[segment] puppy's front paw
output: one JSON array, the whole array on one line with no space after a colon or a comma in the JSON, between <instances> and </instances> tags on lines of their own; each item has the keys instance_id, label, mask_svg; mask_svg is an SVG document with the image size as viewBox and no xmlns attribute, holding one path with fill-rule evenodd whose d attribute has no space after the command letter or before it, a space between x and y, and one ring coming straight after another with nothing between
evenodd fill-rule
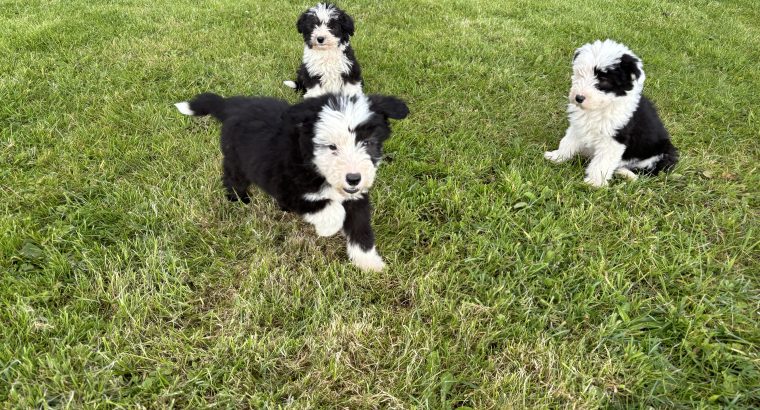
<instances>
[{"instance_id":1,"label":"puppy's front paw","mask_svg":"<svg viewBox=\"0 0 760 410\"><path fill-rule=\"evenodd\" d=\"M385 263L379 255L375 254L374 257L363 259L353 261L356 266L362 270L366 271L377 272L381 272L385 267Z\"/></svg>"},{"instance_id":2,"label":"puppy's front paw","mask_svg":"<svg viewBox=\"0 0 760 410\"><path fill-rule=\"evenodd\" d=\"M296 83L293 81L287 80L289 81L283 81L283 84L288 87L294 89L298 88L297 87Z\"/></svg>"},{"instance_id":3,"label":"puppy's front paw","mask_svg":"<svg viewBox=\"0 0 760 410\"><path fill-rule=\"evenodd\" d=\"M544 158L551 161L555 163L561 163L567 160L560 154L559 150L555 150L553 151L548 151L544 153Z\"/></svg>"},{"instance_id":4,"label":"puppy's front paw","mask_svg":"<svg viewBox=\"0 0 760 410\"><path fill-rule=\"evenodd\" d=\"M596 176L588 175L584 178L584 182L594 187L598 188L603 187L607 185L607 183L606 179L600 176Z\"/></svg>"},{"instance_id":5,"label":"puppy's front paw","mask_svg":"<svg viewBox=\"0 0 760 410\"><path fill-rule=\"evenodd\" d=\"M320 211L315 213L305 215L304 217L306 221L314 225L317 235L323 237L327 237L332 236L339 232L342 228L345 217L345 210L341 204L336 202L332 202Z\"/></svg>"},{"instance_id":6,"label":"puppy's front paw","mask_svg":"<svg viewBox=\"0 0 760 410\"><path fill-rule=\"evenodd\" d=\"M348 244L348 251L349 257L353 264L364 271L380 272L385 268L385 264L374 247L368 251L364 251L357 245Z\"/></svg>"}]
</instances>

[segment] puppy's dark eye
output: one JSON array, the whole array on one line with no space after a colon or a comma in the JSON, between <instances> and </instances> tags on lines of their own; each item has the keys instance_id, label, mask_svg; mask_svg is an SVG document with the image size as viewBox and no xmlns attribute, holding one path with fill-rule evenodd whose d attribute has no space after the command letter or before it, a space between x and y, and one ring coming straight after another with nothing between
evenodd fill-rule
<instances>
[{"instance_id":1,"label":"puppy's dark eye","mask_svg":"<svg viewBox=\"0 0 760 410\"><path fill-rule=\"evenodd\" d=\"M331 151L335 151L337 150L337 146L335 144L332 144L328 145L328 147Z\"/></svg>"},{"instance_id":2,"label":"puppy's dark eye","mask_svg":"<svg viewBox=\"0 0 760 410\"><path fill-rule=\"evenodd\" d=\"M597 88L601 90L607 90L612 88L612 85L610 81L606 80L602 80L598 82Z\"/></svg>"}]
</instances>

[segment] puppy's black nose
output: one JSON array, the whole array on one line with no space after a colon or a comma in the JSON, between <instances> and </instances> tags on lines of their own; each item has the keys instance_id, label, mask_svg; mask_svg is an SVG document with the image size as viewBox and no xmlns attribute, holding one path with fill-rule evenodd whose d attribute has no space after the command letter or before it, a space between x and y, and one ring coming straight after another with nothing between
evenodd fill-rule
<instances>
[{"instance_id":1,"label":"puppy's black nose","mask_svg":"<svg viewBox=\"0 0 760 410\"><path fill-rule=\"evenodd\" d=\"M582 103L585 99L587 97L580 95L576 95L575 99L578 104Z\"/></svg>"},{"instance_id":2,"label":"puppy's black nose","mask_svg":"<svg viewBox=\"0 0 760 410\"><path fill-rule=\"evenodd\" d=\"M321 44L324 42L325 38L320 36L321 37L317 37L317 42Z\"/></svg>"},{"instance_id":3,"label":"puppy's black nose","mask_svg":"<svg viewBox=\"0 0 760 410\"><path fill-rule=\"evenodd\" d=\"M346 175L346 179L347 183L351 186L355 186L358 185L361 180L361 175L357 173L351 173Z\"/></svg>"}]
</instances>

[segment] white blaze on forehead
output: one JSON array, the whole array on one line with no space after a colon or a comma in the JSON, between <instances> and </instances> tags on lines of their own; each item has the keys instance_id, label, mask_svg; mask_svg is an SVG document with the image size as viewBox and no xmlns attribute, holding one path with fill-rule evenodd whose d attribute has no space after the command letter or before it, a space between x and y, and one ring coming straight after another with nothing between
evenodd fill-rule
<instances>
[{"instance_id":1,"label":"white blaze on forehead","mask_svg":"<svg viewBox=\"0 0 760 410\"><path fill-rule=\"evenodd\" d=\"M321 135L328 135L338 133L349 133L355 136L353 132L357 126L368 120L372 115L367 98L363 95L359 96L347 96L339 96L329 102L319 114L319 120L317 124L317 136Z\"/></svg>"},{"instance_id":2,"label":"white blaze on forehead","mask_svg":"<svg viewBox=\"0 0 760 410\"><path fill-rule=\"evenodd\" d=\"M316 15L319 20L324 23L328 22L333 16L336 10L331 6L324 3L319 3L309 11L315 15Z\"/></svg>"},{"instance_id":3,"label":"white blaze on forehead","mask_svg":"<svg viewBox=\"0 0 760 410\"><path fill-rule=\"evenodd\" d=\"M603 69L619 63L623 55L627 54L639 60L639 68L641 68L640 60L629 48L624 45L608 39L603 41L598 40L584 45L578 49L579 53L574 62L574 67L578 69L592 70L595 68Z\"/></svg>"}]
</instances>

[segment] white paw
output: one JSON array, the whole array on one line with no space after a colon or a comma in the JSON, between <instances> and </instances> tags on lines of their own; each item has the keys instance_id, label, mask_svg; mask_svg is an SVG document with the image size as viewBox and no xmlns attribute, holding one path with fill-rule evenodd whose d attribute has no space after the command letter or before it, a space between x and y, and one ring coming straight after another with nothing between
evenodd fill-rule
<instances>
[{"instance_id":1,"label":"white paw","mask_svg":"<svg viewBox=\"0 0 760 410\"><path fill-rule=\"evenodd\" d=\"M348 254L350 259L353 263L355 265L362 270L369 271L380 272L385 268L385 264L377 252L375 247L374 247L368 251L361 250L361 246L349 243L347 249Z\"/></svg>"},{"instance_id":2,"label":"white paw","mask_svg":"<svg viewBox=\"0 0 760 410\"><path fill-rule=\"evenodd\" d=\"M551 161L555 163L560 163L565 161L565 158L560 155L559 150L554 150L556 151L548 151L544 153L544 158Z\"/></svg>"},{"instance_id":3,"label":"white paw","mask_svg":"<svg viewBox=\"0 0 760 410\"><path fill-rule=\"evenodd\" d=\"M607 182L605 178L604 178L599 175L594 176L590 175L588 175L584 178L584 182L585 182L590 185L597 188L606 186Z\"/></svg>"},{"instance_id":4,"label":"white paw","mask_svg":"<svg viewBox=\"0 0 760 410\"><path fill-rule=\"evenodd\" d=\"M362 87L360 83L355 84L349 83L345 83L342 88L341 90L342 94L347 95L362 95L363 93Z\"/></svg>"},{"instance_id":5,"label":"white paw","mask_svg":"<svg viewBox=\"0 0 760 410\"><path fill-rule=\"evenodd\" d=\"M308 89L304 95L304 98L311 98L318 97L324 94L325 93L319 85L317 85L313 87L309 89Z\"/></svg>"},{"instance_id":6,"label":"white paw","mask_svg":"<svg viewBox=\"0 0 760 410\"><path fill-rule=\"evenodd\" d=\"M176 108L177 108L179 112L185 115L189 115L190 116L195 115L195 112L190 108L190 104L187 102L181 102L174 104Z\"/></svg>"},{"instance_id":7,"label":"white paw","mask_svg":"<svg viewBox=\"0 0 760 410\"><path fill-rule=\"evenodd\" d=\"M615 172L616 175L626 178L632 181L636 181L638 179L638 175L629 169L625 168L618 168Z\"/></svg>"},{"instance_id":8,"label":"white paw","mask_svg":"<svg viewBox=\"0 0 760 410\"><path fill-rule=\"evenodd\" d=\"M297 87L296 83L293 81L289 81L283 81L283 84L288 87L294 89L298 88Z\"/></svg>"},{"instance_id":9,"label":"white paw","mask_svg":"<svg viewBox=\"0 0 760 410\"><path fill-rule=\"evenodd\" d=\"M314 225L317 235L323 237L333 236L342 229L345 217L345 209L339 202L330 202L330 204L318 212L304 215L304 219L308 222Z\"/></svg>"}]
</instances>

